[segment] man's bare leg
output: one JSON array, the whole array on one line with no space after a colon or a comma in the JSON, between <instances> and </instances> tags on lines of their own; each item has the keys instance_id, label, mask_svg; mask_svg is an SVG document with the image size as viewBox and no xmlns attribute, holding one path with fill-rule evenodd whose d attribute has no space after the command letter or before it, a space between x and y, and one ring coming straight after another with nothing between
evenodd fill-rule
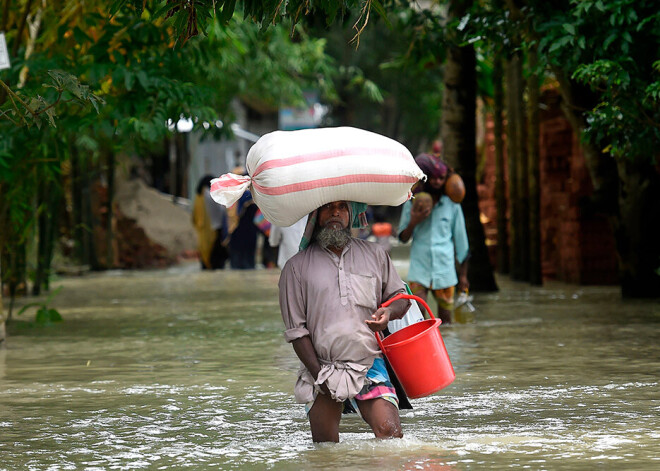
<instances>
[{"instance_id":1,"label":"man's bare leg","mask_svg":"<svg viewBox=\"0 0 660 471\"><path fill-rule=\"evenodd\" d=\"M449 302L450 300L453 304L453 300L447 299L444 298L442 293L438 292L433 292L433 296L436 302L437 306L437 316L442 322L442 324L450 324L452 321L452 315L453 305ZM452 295L453 298L453 292Z\"/></svg>"},{"instance_id":2,"label":"man's bare leg","mask_svg":"<svg viewBox=\"0 0 660 471\"><path fill-rule=\"evenodd\" d=\"M445 303L442 299L438 299L433 291L417 283L415 283L410 285L413 294L428 303L428 292L431 291L438 307L435 316L436 317L442 320L442 324L450 324L452 321L452 311L442 307ZM419 307L425 319L430 319L430 316L420 302Z\"/></svg>"},{"instance_id":3,"label":"man's bare leg","mask_svg":"<svg viewBox=\"0 0 660 471\"><path fill-rule=\"evenodd\" d=\"M452 323L452 317L451 315L452 311L438 307L437 313L437 317L441 320L443 325L449 324Z\"/></svg>"},{"instance_id":4,"label":"man's bare leg","mask_svg":"<svg viewBox=\"0 0 660 471\"><path fill-rule=\"evenodd\" d=\"M398 410L396 406L390 402L382 398L360 401L356 401L360 410L360 412L365 421L371 426L376 438L401 438L403 437Z\"/></svg>"},{"instance_id":5,"label":"man's bare leg","mask_svg":"<svg viewBox=\"0 0 660 471\"><path fill-rule=\"evenodd\" d=\"M312 434L312 438L314 442L339 442L339 425L342 413L343 403L335 401L328 395L319 393L308 415Z\"/></svg>"}]
</instances>

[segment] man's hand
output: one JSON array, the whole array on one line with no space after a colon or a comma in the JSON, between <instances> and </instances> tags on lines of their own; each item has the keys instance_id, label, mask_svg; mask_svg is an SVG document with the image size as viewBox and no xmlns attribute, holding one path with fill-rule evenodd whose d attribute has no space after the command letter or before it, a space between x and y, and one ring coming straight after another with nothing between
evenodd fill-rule
<instances>
[{"instance_id":1,"label":"man's hand","mask_svg":"<svg viewBox=\"0 0 660 471\"><path fill-rule=\"evenodd\" d=\"M331 394L326 382L325 382L318 386L321 390L321 393L328 396L329 397L331 397Z\"/></svg>"},{"instance_id":2,"label":"man's hand","mask_svg":"<svg viewBox=\"0 0 660 471\"><path fill-rule=\"evenodd\" d=\"M457 291L460 293L469 290L469 282L467 278L467 276L461 276L460 275L459 280L457 287Z\"/></svg>"},{"instance_id":3,"label":"man's hand","mask_svg":"<svg viewBox=\"0 0 660 471\"><path fill-rule=\"evenodd\" d=\"M413 233L414 228L421 222L423 221L431 214L432 208L431 206L414 205L411 209L410 218L408 225L399 235L399 240L404 243L407 243L410 239Z\"/></svg>"},{"instance_id":4,"label":"man's hand","mask_svg":"<svg viewBox=\"0 0 660 471\"><path fill-rule=\"evenodd\" d=\"M312 344L309 335L293 340L292 343L295 353L308 370L314 379L316 380L321 369L316 352ZM319 386L323 394L330 396L330 392L326 383L324 382Z\"/></svg>"},{"instance_id":5,"label":"man's hand","mask_svg":"<svg viewBox=\"0 0 660 471\"><path fill-rule=\"evenodd\" d=\"M468 263L469 255L458 267L457 271L458 273L458 284L457 289L459 293L464 291L468 291L470 285L468 279Z\"/></svg>"},{"instance_id":6,"label":"man's hand","mask_svg":"<svg viewBox=\"0 0 660 471\"><path fill-rule=\"evenodd\" d=\"M410 220L410 226L414 227L424 220L431 214L432 206L417 205L413 205L411 209Z\"/></svg>"},{"instance_id":7,"label":"man's hand","mask_svg":"<svg viewBox=\"0 0 660 471\"><path fill-rule=\"evenodd\" d=\"M387 326L390 319L391 311L390 307L380 307L372 316L372 320L364 320L371 330L375 332L384 330Z\"/></svg>"}]
</instances>

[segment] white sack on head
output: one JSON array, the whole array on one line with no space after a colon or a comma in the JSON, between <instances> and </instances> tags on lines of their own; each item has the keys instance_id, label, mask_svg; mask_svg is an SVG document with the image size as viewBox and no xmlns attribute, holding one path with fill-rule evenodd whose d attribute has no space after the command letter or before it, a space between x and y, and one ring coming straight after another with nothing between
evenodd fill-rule
<instances>
[{"instance_id":1,"label":"white sack on head","mask_svg":"<svg viewBox=\"0 0 660 471\"><path fill-rule=\"evenodd\" d=\"M261 137L249 151L246 164L250 178L225 175L212 181L211 195L217 202L230 201L222 193L240 192L234 201L242 194L247 183L255 201L267 220L279 226L289 226L324 204L339 200L348 200L374 205L398 206L410 198L412 185L425 176L406 147L394 140L372 132L348 127L272 132Z\"/></svg>"}]
</instances>

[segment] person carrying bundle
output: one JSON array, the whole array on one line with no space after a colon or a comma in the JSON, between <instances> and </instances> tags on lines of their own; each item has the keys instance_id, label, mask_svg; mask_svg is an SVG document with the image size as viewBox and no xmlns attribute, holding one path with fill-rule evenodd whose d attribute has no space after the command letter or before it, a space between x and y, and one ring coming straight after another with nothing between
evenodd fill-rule
<instances>
[{"instance_id":1,"label":"person carrying bundle","mask_svg":"<svg viewBox=\"0 0 660 471\"><path fill-rule=\"evenodd\" d=\"M409 307L409 300L401 299L384 308L379 306L397 294L406 292L404 284L396 272L388 254L376 244L351 237L350 228L360 226L358 214L366 206L341 200L321 206L309 215L301 245L304 249L289 259L282 271L279 283L281 313L286 328L285 339L291 343L302 364L294 391L297 402L305 404L314 442L339 442L339 425L345 400L349 400L378 438L403 437L398 411L398 400L373 332L385 330L389 320L402 318Z\"/></svg>"},{"instance_id":2,"label":"person carrying bundle","mask_svg":"<svg viewBox=\"0 0 660 471\"><path fill-rule=\"evenodd\" d=\"M445 325L452 321L451 314L453 309L455 286L461 293L469 288L469 282L467 277L469 246L464 217L460 204L453 201L446 193L446 185L449 168L438 155L422 154L415 159L417 164L428 177L427 182L418 184L416 196L412 201L404 202L398 230L400 242L406 243L412 238L408 283L412 293L426 301L428 291L431 291L438 305L437 315Z\"/></svg>"},{"instance_id":3,"label":"person carrying bundle","mask_svg":"<svg viewBox=\"0 0 660 471\"><path fill-rule=\"evenodd\" d=\"M264 216L273 225L287 227L307 216L300 251L288 260L281 271L279 300L285 327L284 337L293 347L302 364L294 391L296 402L306 404L313 441L339 441L339 426L345 401L349 402L371 427L377 437L402 437L397 394L374 333L385 329L390 319L401 319L411 303L404 299L398 299L385 308L379 306L405 290L405 285L396 272L387 252L376 244L351 237L350 229L366 227L366 205L399 205L410 198L412 186L425 176L408 149L394 140L368 131L347 127L272 132L261 137L249 151L246 161L248 175L224 174L211 182L211 195L219 203L230 206L249 190Z\"/></svg>"}]
</instances>

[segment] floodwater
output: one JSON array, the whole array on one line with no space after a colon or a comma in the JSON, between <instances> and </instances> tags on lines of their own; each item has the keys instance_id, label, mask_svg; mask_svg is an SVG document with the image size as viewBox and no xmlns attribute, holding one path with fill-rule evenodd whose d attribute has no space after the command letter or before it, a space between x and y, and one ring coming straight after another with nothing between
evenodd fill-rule
<instances>
[{"instance_id":1,"label":"floodwater","mask_svg":"<svg viewBox=\"0 0 660 471\"><path fill-rule=\"evenodd\" d=\"M500 279L500 293L475 295L475 322L444 327L441 331L457 375L453 385L427 398L412 400L414 410L402 412L403 440L377 440L357 415L343 416L339 444L313 445L303 407L294 403L293 388L298 362L291 347L284 342L277 298L278 270L200 272L192 263L161 271L104 273L57 280L52 285L63 287L52 302L65 321L50 327L31 327L27 322L35 313L25 313L9 329L9 337L0 351L0 470L223 469L341 470L588 469L660 469L660 304L647 301L621 301L617 289L550 284L540 289ZM405 276L406 262L397 260L397 268Z\"/></svg>"}]
</instances>

